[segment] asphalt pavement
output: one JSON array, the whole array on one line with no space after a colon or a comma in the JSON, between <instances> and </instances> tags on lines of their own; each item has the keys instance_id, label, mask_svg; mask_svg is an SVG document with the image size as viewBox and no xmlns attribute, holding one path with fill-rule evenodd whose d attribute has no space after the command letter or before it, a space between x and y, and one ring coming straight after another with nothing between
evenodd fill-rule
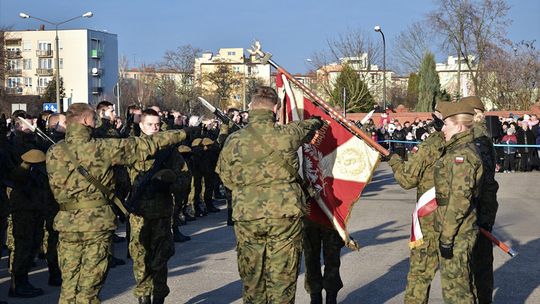
<instances>
[{"instance_id":1,"label":"asphalt pavement","mask_svg":"<svg viewBox=\"0 0 540 304\"><path fill-rule=\"evenodd\" d=\"M414 208L416 194L415 190L403 190L397 185L387 164L383 162L376 171L372 180L355 206L349 224L349 231L362 247L358 253L343 248L341 272L344 285L338 296L338 303L402 303L406 281L409 251L407 246L410 228L411 213ZM500 186L498 194L499 209L493 233L520 253L512 259L498 248L494 248L495 286L494 303L540 303L540 214L540 171L525 173L501 173L496 176ZM222 212L211 214L180 228L182 232L192 237L192 241L176 244L176 252L169 262L169 273L168 282L171 292L165 303L214 303L218 304L241 303L241 283L236 266L235 238L232 227L226 226L225 204L221 204ZM47 269L44 260L36 260L37 265L30 275L31 282L37 287L45 288L45 295L32 299L7 298L9 279L7 271L7 256L0 261L0 300L6 300L10 303L40 304L57 303L60 289L47 286ZM104 303L137 303L132 293L134 282L131 260L125 265L110 270L100 297ZM443 303L439 275L437 275L431 287L430 303ZM298 281L296 303L309 303L309 296L303 288L304 277L302 268ZM126 243L115 244L115 256L126 258Z\"/></svg>"}]
</instances>

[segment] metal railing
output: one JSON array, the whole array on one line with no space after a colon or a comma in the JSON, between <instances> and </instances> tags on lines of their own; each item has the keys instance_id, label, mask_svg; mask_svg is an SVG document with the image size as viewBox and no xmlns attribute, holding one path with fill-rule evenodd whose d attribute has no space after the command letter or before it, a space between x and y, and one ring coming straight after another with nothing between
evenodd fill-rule
<instances>
[{"instance_id":1,"label":"metal railing","mask_svg":"<svg viewBox=\"0 0 540 304\"><path fill-rule=\"evenodd\" d=\"M36 50L36 53L37 57L52 57L53 55L53 50L47 50L49 49L42 50L38 50L40 49Z\"/></svg>"},{"instance_id":2,"label":"metal railing","mask_svg":"<svg viewBox=\"0 0 540 304\"><path fill-rule=\"evenodd\" d=\"M41 76L49 76L53 75L53 69L51 68L37 68L36 71L37 74Z\"/></svg>"}]
</instances>

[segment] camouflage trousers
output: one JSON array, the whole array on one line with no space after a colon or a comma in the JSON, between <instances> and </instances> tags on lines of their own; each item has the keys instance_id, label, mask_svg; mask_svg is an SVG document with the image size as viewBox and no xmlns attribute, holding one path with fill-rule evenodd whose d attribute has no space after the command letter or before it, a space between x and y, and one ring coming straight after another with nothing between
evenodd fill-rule
<instances>
[{"instance_id":1,"label":"camouflage trousers","mask_svg":"<svg viewBox=\"0 0 540 304\"><path fill-rule=\"evenodd\" d=\"M302 248L302 218L282 218L280 219L262 219L251 221L236 221L234 227L237 240L237 257L239 273L243 283L243 301L250 304L267 303L294 303L295 299L296 287Z\"/></svg>"},{"instance_id":2,"label":"camouflage trousers","mask_svg":"<svg viewBox=\"0 0 540 304\"><path fill-rule=\"evenodd\" d=\"M324 290L337 293L343 286L339 271L340 265L340 257L341 249L345 244L337 232L333 229L325 227L308 220L304 220L303 243L305 267L306 271L305 276L305 288L308 293L318 293ZM321 272L321 249L322 249L324 264L324 276Z\"/></svg>"},{"instance_id":3,"label":"camouflage trousers","mask_svg":"<svg viewBox=\"0 0 540 304\"><path fill-rule=\"evenodd\" d=\"M404 299L404 303L408 304L421 303L428 303L430 288L431 283L435 275L439 265L438 246L439 245L438 236L431 233L426 233L423 231L425 233L423 239L423 244L410 250L409 271L407 277L407 284Z\"/></svg>"},{"instance_id":4,"label":"camouflage trousers","mask_svg":"<svg viewBox=\"0 0 540 304\"><path fill-rule=\"evenodd\" d=\"M474 230L466 233L459 234L455 237L453 251L453 257L450 259L445 259L439 255L441 277L441 281L443 297L444 302L448 304L457 303L461 304L470 303L476 303L476 291L473 282L473 275L471 267L472 259L472 251L476 240L477 234Z\"/></svg>"},{"instance_id":5,"label":"camouflage trousers","mask_svg":"<svg viewBox=\"0 0 540 304\"><path fill-rule=\"evenodd\" d=\"M134 276L137 283L133 293L137 297L147 296L162 297L166 297L170 291L167 285L167 263L170 257L174 256L174 245L171 227L171 218L148 219L138 216L132 215L130 218L131 231L129 247L130 254L133 260L133 266Z\"/></svg>"},{"instance_id":6,"label":"camouflage trousers","mask_svg":"<svg viewBox=\"0 0 540 304\"><path fill-rule=\"evenodd\" d=\"M11 264L11 273L15 276L26 276L30 270L34 259L40 248L44 233L44 218L42 213L38 210L17 210L12 213L12 222L13 246L10 257Z\"/></svg>"},{"instance_id":7,"label":"camouflage trousers","mask_svg":"<svg viewBox=\"0 0 540 304\"><path fill-rule=\"evenodd\" d=\"M111 242L113 231L102 231L98 232L60 232L59 236L58 253L58 257L63 281L60 295L59 304L76 304L80 303L89 304L95 304L100 303L99 294L105 280L107 274Z\"/></svg>"},{"instance_id":8,"label":"camouflage trousers","mask_svg":"<svg viewBox=\"0 0 540 304\"><path fill-rule=\"evenodd\" d=\"M478 300L478 304L483 304L492 303L493 287L494 282L493 271L493 243L486 237L480 233L473 248L472 260L472 267L474 275L474 280L477 292Z\"/></svg>"}]
</instances>

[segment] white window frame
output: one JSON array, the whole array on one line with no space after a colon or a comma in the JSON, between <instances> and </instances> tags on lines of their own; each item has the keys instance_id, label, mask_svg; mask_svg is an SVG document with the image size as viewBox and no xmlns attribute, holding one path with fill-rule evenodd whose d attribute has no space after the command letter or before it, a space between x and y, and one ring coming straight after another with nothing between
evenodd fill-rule
<instances>
[{"instance_id":1,"label":"white window frame","mask_svg":"<svg viewBox=\"0 0 540 304\"><path fill-rule=\"evenodd\" d=\"M25 59L23 59L23 69L26 70L31 70L32 68L32 60L29 58Z\"/></svg>"}]
</instances>

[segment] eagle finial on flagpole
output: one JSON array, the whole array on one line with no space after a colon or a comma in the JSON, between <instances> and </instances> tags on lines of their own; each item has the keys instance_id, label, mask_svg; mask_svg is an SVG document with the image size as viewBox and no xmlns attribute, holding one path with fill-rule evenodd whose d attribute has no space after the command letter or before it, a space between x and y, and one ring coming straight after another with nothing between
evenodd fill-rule
<instances>
[{"instance_id":1,"label":"eagle finial on flagpole","mask_svg":"<svg viewBox=\"0 0 540 304\"><path fill-rule=\"evenodd\" d=\"M249 48L246 50L252 55L257 56L262 60L260 61L264 64L268 63L268 62L272 56L272 54L268 52L266 53L261 50L261 46L260 41L256 40L255 40L253 45Z\"/></svg>"}]
</instances>

